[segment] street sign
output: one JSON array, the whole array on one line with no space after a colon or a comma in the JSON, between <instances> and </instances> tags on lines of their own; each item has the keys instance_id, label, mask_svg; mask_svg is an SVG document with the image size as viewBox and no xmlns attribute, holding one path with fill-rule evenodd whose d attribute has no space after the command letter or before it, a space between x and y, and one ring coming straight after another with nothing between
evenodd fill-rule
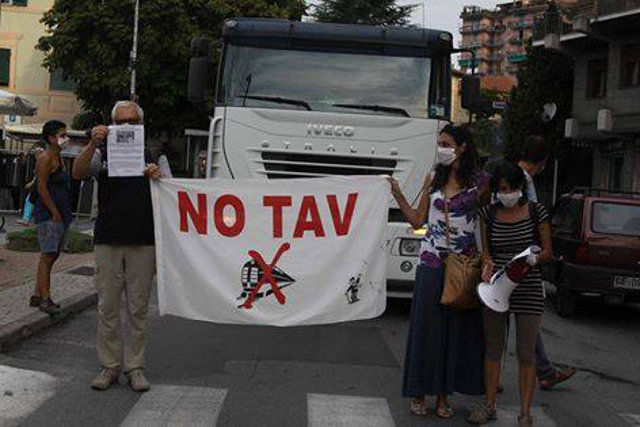
<instances>
[{"instance_id":1,"label":"street sign","mask_svg":"<svg viewBox=\"0 0 640 427\"><path fill-rule=\"evenodd\" d=\"M503 101L493 101L492 104L492 108L495 110L503 110L507 108L507 103Z\"/></svg>"}]
</instances>

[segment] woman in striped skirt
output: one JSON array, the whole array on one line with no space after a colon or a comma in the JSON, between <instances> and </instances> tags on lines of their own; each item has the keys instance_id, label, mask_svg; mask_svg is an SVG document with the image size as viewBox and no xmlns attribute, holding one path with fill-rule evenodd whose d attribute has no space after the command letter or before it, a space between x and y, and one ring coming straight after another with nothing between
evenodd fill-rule
<instances>
[{"instance_id":1,"label":"woman in striped skirt","mask_svg":"<svg viewBox=\"0 0 640 427\"><path fill-rule=\"evenodd\" d=\"M485 334L485 383L487 403L476 408L469 417L469 422L476 424L483 424L496 419L496 394L499 386L500 370L500 361L504 351L505 337L509 313L515 314L517 342L516 347L520 373L519 380L521 403L521 411L518 421L520 426L530 426L533 422L530 411L536 381L535 358L535 346L542 315L544 311L544 292L539 263L552 259L552 249L550 228L547 211L541 204L528 201L526 195L526 180L522 169L512 163L504 162L498 166L491 180L490 188L498 201L495 206L486 206L480 210L483 247L490 249L483 252L483 280L488 282L492 274L507 264L512 258L533 245L541 246L542 252L538 255L531 255L527 262L532 268L511 294L508 313L497 313L485 307L483 315Z\"/></svg>"}]
</instances>

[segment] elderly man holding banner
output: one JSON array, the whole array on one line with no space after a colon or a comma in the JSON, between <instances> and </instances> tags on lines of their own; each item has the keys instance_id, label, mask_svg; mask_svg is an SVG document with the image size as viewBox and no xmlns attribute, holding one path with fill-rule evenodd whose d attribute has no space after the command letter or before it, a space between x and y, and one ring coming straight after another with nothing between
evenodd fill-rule
<instances>
[{"instance_id":1,"label":"elderly man holding banner","mask_svg":"<svg viewBox=\"0 0 640 427\"><path fill-rule=\"evenodd\" d=\"M113 126L97 126L92 130L90 142L74 163L73 175L75 179L97 178L98 185L98 201L99 211L94 233L96 268L95 282L99 300L99 314L97 340L98 353L102 369L91 385L95 390L105 390L118 381L120 372L124 372L134 391L147 391L151 387L144 375L146 338L146 317L155 265L154 230L149 180L172 176L165 158L153 158L149 151L144 145L143 110L135 102L121 101L115 104L112 113ZM121 329L120 314L121 295L124 291L127 317L125 328Z\"/></svg>"}]
</instances>

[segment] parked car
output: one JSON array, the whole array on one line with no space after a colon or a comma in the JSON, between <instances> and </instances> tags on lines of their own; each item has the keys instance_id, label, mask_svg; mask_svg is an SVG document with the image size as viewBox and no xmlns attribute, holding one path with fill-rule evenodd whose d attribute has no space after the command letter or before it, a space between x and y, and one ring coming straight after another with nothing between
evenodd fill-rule
<instances>
[{"instance_id":1,"label":"parked car","mask_svg":"<svg viewBox=\"0 0 640 427\"><path fill-rule=\"evenodd\" d=\"M553 208L551 220L554 254L555 260L545 274L557 286L556 309L560 316L568 317L574 313L577 299L583 296L600 296L606 303L621 304L626 301L640 300L640 193L616 193L599 190L579 188L560 198Z\"/></svg>"}]
</instances>

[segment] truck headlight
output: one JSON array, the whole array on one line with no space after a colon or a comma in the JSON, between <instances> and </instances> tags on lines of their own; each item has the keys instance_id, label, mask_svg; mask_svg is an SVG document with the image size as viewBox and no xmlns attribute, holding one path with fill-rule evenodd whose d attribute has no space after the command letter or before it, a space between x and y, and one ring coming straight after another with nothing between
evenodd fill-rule
<instances>
[{"instance_id":1,"label":"truck headlight","mask_svg":"<svg viewBox=\"0 0 640 427\"><path fill-rule=\"evenodd\" d=\"M399 249L401 256L416 256L419 254L420 244L420 240L416 239L401 239Z\"/></svg>"}]
</instances>

